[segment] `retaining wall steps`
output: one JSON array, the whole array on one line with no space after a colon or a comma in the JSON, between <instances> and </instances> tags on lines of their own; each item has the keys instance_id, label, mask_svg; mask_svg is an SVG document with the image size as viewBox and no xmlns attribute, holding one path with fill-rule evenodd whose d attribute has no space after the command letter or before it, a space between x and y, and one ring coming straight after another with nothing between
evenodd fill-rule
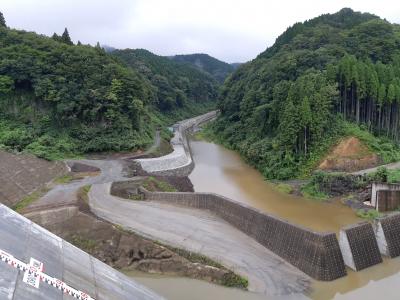
<instances>
[{"instance_id":1,"label":"retaining wall steps","mask_svg":"<svg viewBox=\"0 0 400 300\"><path fill-rule=\"evenodd\" d=\"M253 208L225 197L209 193L177 193L150 192L140 187L139 192L143 194L146 200L154 201L199 209L206 209L217 215L232 225L256 240L261 244L293 265L314 279L325 281L329 281L346 276L346 265L355 271L359 271L382 262L381 253L390 257L400 256L400 213L390 215L380 219L375 228L370 223L364 222L345 227L340 231L340 243L334 233L319 233L290 223L277 217L266 214Z\"/></svg>"}]
</instances>

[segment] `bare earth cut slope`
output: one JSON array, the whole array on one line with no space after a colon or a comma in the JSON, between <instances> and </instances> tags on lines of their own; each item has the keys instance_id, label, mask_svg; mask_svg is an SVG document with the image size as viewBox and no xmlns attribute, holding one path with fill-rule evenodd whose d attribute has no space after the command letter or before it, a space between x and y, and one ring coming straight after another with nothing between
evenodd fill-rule
<instances>
[{"instance_id":1,"label":"bare earth cut slope","mask_svg":"<svg viewBox=\"0 0 400 300\"><path fill-rule=\"evenodd\" d=\"M341 141L338 145L336 145L319 166L318 169L329 171L341 171L352 172L377 166L380 162L378 155L370 151L365 144L362 143L358 138L354 137L347 137Z\"/></svg>"}]
</instances>

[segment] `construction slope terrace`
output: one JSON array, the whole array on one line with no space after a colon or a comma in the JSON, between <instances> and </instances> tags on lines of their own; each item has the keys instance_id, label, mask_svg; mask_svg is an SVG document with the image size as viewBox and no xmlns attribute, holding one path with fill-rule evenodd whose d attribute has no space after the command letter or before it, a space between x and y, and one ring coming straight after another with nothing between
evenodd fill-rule
<instances>
[{"instance_id":1,"label":"construction slope terrace","mask_svg":"<svg viewBox=\"0 0 400 300\"><path fill-rule=\"evenodd\" d=\"M204 210L211 212L249 236L312 278L323 281L330 281L347 275L346 266L358 271L382 262L382 254L387 256L386 248L390 247L392 253L400 252L400 214L392 214L380 219L373 225L369 223L358 223L340 230L339 242L334 232L317 232L291 223L287 221L265 213L236 201L217 195L209 193L171 193L151 192L141 189L145 199L152 202ZM172 155L153 159L146 159L138 160L141 164L143 169L150 173L168 175L175 175L190 172L187 166L193 164L189 146L185 136L186 131L196 126L196 122L209 120L208 116L200 116L204 118L191 119L186 122L179 123L175 128L175 136L172 144L175 150ZM390 228L384 225L391 224Z\"/></svg>"},{"instance_id":2,"label":"construction slope terrace","mask_svg":"<svg viewBox=\"0 0 400 300\"><path fill-rule=\"evenodd\" d=\"M46 230L28 220L0 203L0 299L26 300L45 299L53 300L58 299L80 299L84 300L97 299L136 299L140 300L163 299L156 294L122 274ZM44 268L40 270L30 267L29 262L32 258L43 263ZM33 282L37 279L37 287L26 281L25 276L29 274L28 269L33 277Z\"/></svg>"}]
</instances>

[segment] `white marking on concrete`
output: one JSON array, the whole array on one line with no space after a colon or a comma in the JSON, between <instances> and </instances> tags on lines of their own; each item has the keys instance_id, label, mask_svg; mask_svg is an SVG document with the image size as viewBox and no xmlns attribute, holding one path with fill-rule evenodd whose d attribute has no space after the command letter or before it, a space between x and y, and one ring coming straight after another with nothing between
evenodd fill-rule
<instances>
[{"instance_id":1,"label":"white marking on concrete","mask_svg":"<svg viewBox=\"0 0 400 300\"><path fill-rule=\"evenodd\" d=\"M75 289L58 279L52 277L48 275L43 272L43 264L35 259L31 258L29 265L17 259L10 254L0 249L0 260L15 268L25 272L23 280L26 283L39 289L39 281L45 282L50 285L77 299L82 300L96 300L84 292Z\"/></svg>"},{"instance_id":2,"label":"white marking on concrete","mask_svg":"<svg viewBox=\"0 0 400 300\"><path fill-rule=\"evenodd\" d=\"M31 257L29 265L29 269L24 273L23 282L28 284L38 289L39 287L40 281L40 277L33 275L37 272L43 272L43 263Z\"/></svg>"}]
</instances>

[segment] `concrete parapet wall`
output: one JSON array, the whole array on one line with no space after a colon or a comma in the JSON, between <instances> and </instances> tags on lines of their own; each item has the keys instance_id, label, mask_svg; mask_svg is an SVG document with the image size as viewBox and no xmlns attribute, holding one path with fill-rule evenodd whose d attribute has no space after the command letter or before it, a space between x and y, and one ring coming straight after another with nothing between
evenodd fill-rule
<instances>
[{"instance_id":1,"label":"concrete parapet wall","mask_svg":"<svg viewBox=\"0 0 400 300\"><path fill-rule=\"evenodd\" d=\"M171 193L149 192L141 188L140 191L145 195L145 199L162 202L194 208L207 209L211 211L232 225L256 240L261 244L293 265L308 275L318 280L329 281L345 276L346 272L344 263L338 242L334 233L318 233L299 226L294 225L284 220L264 213L246 205L215 194L203 193Z\"/></svg>"},{"instance_id":2,"label":"concrete parapet wall","mask_svg":"<svg viewBox=\"0 0 400 300\"><path fill-rule=\"evenodd\" d=\"M375 229L375 233L378 244L379 249L382 254L389 257L393 258L399 256L400 256L400 213L395 213L381 218L377 221Z\"/></svg>"},{"instance_id":3,"label":"concrete parapet wall","mask_svg":"<svg viewBox=\"0 0 400 300\"><path fill-rule=\"evenodd\" d=\"M397 209L400 205L400 184L376 183L372 183L371 200L371 205L375 207L379 211L388 211Z\"/></svg>"},{"instance_id":4,"label":"concrete parapet wall","mask_svg":"<svg viewBox=\"0 0 400 300\"><path fill-rule=\"evenodd\" d=\"M171 140L171 144L174 149L172 153L161 157L145 159L139 159L136 161L140 163L143 170L151 174L169 176L167 175L178 176L187 176L193 169L193 163L188 142L186 136L186 131L192 128L210 120L217 116L217 112L213 111L203 115L182 121L174 125L174 136Z\"/></svg>"},{"instance_id":5,"label":"concrete parapet wall","mask_svg":"<svg viewBox=\"0 0 400 300\"><path fill-rule=\"evenodd\" d=\"M343 228L340 232L340 245L345 263L349 267L356 271L364 269L382 262L382 258L379 250L378 245L372 225L367 222L363 222Z\"/></svg>"}]
</instances>

